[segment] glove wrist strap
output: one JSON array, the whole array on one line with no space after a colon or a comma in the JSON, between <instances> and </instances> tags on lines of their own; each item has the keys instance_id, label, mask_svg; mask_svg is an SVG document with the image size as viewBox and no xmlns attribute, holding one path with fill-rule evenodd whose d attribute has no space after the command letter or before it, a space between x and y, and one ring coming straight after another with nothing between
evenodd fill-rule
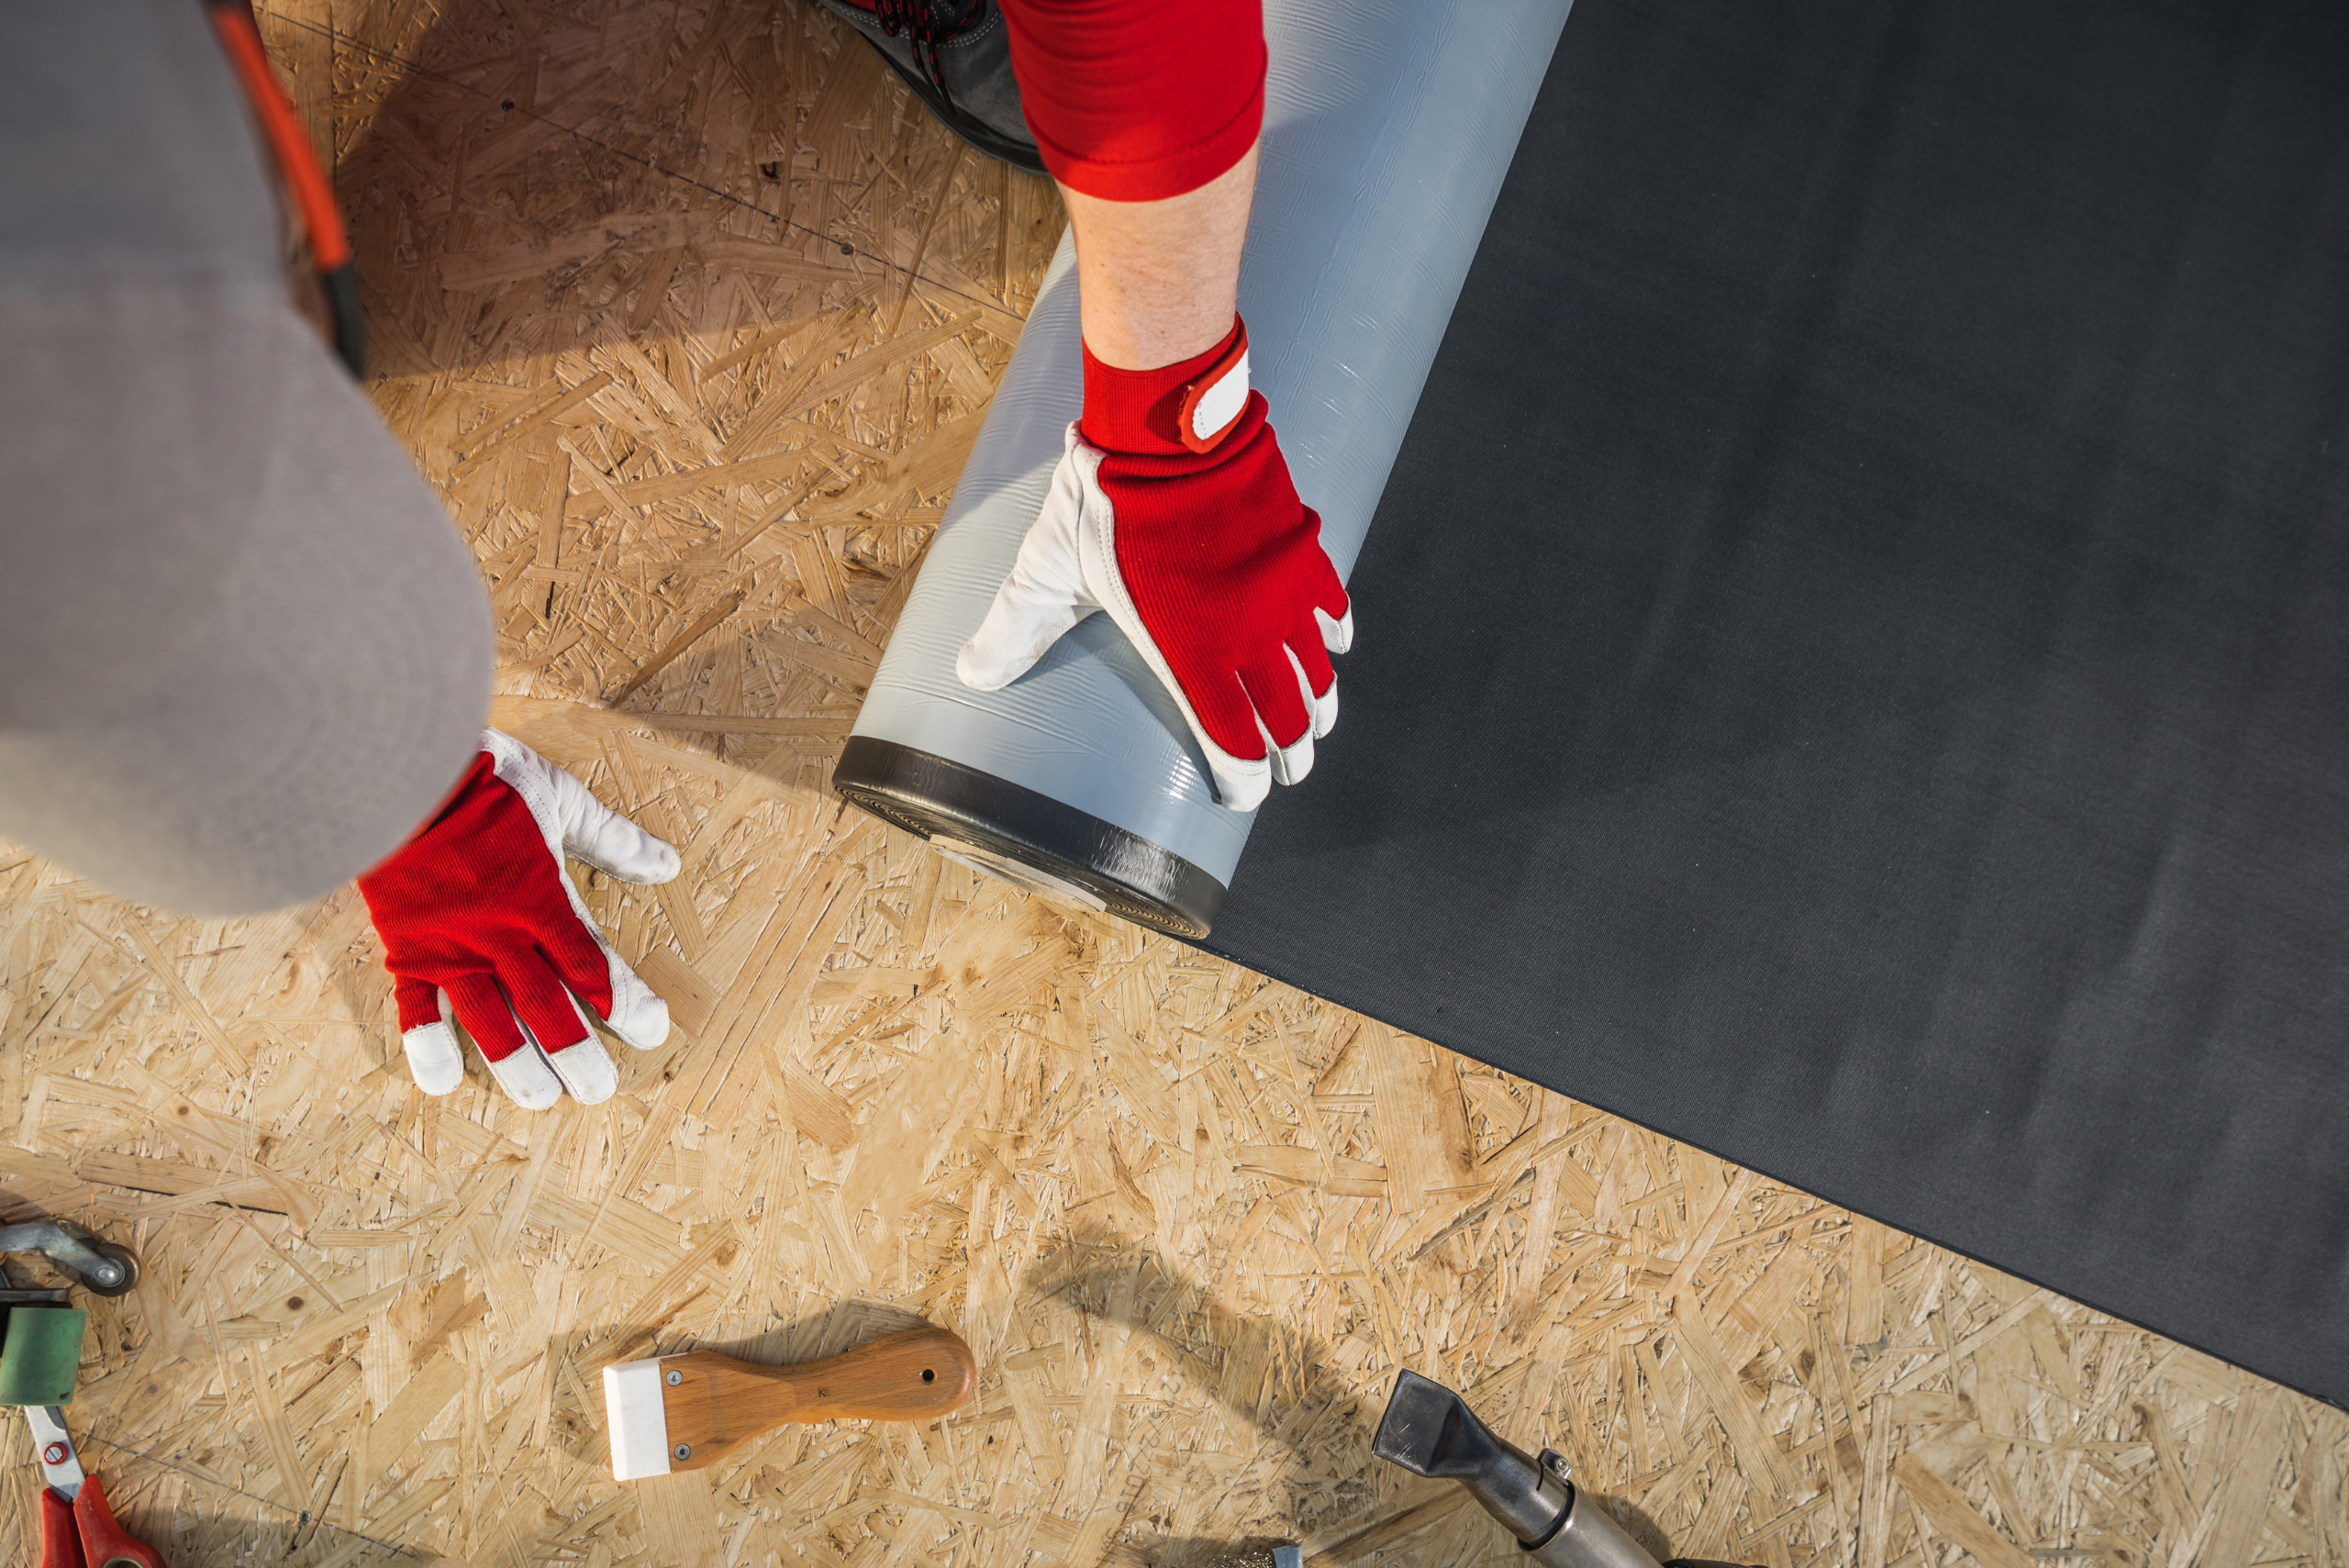
<instances>
[{"instance_id":1,"label":"glove wrist strap","mask_svg":"<svg viewBox=\"0 0 2349 1568\"><path fill-rule=\"evenodd\" d=\"M1212 451L1242 417L1250 391L1247 335L1243 322L1236 317L1230 332L1211 350L1173 364L1144 371L1119 370L1098 360L1087 345L1084 349L1085 404L1079 428L1088 442L1106 450L1139 455L1172 456Z\"/></svg>"}]
</instances>

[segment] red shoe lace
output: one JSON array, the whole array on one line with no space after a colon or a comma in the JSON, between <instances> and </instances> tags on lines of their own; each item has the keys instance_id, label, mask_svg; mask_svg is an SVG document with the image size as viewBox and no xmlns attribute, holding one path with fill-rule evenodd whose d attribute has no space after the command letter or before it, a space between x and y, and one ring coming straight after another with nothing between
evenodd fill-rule
<instances>
[{"instance_id":1,"label":"red shoe lace","mask_svg":"<svg viewBox=\"0 0 2349 1568\"><path fill-rule=\"evenodd\" d=\"M944 81L938 46L952 41L983 18L987 0L963 0L958 11L942 28L929 0L875 0L873 13L886 37L906 36L910 43L915 65L928 76L944 103L952 103Z\"/></svg>"}]
</instances>

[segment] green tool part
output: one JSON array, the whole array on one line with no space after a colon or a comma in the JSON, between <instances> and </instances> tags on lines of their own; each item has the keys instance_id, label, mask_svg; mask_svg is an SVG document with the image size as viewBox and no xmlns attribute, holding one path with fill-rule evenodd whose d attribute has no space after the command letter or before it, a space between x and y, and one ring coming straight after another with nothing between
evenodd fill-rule
<instances>
[{"instance_id":1,"label":"green tool part","mask_svg":"<svg viewBox=\"0 0 2349 1568\"><path fill-rule=\"evenodd\" d=\"M83 1308L28 1305L9 1307L0 1327L0 1406L61 1406L72 1400L87 1316Z\"/></svg>"}]
</instances>

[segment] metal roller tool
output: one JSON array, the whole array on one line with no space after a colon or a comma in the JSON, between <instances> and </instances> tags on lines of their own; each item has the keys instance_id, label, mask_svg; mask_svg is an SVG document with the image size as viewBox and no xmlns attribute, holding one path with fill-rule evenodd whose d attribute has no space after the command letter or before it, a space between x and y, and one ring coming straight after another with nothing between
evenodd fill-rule
<instances>
[{"instance_id":1,"label":"metal roller tool","mask_svg":"<svg viewBox=\"0 0 2349 1568\"><path fill-rule=\"evenodd\" d=\"M108 1298L122 1296L133 1288L138 1277L138 1260L128 1250L102 1240L73 1222L52 1219L0 1227L0 1253L39 1253L79 1277L91 1292ZM44 1291L29 1293L46 1298L57 1294Z\"/></svg>"}]
</instances>

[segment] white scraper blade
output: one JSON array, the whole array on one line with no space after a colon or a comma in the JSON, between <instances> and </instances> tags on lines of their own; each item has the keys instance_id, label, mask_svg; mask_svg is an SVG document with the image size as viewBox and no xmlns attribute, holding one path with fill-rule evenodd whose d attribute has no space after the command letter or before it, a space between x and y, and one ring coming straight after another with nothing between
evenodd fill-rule
<instances>
[{"instance_id":1,"label":"white scraper blade","mask_svg":"<svg viewBox=\"0 0 2349 1568\"><path fill-rule=\"evenodd\" d=\"M608 1439L613 1472L617 1480L627 1481L670 1473L671 1464L659 1357L607 1365L602 1371L607 1408Z\"/></svg>"}]
</instances>

